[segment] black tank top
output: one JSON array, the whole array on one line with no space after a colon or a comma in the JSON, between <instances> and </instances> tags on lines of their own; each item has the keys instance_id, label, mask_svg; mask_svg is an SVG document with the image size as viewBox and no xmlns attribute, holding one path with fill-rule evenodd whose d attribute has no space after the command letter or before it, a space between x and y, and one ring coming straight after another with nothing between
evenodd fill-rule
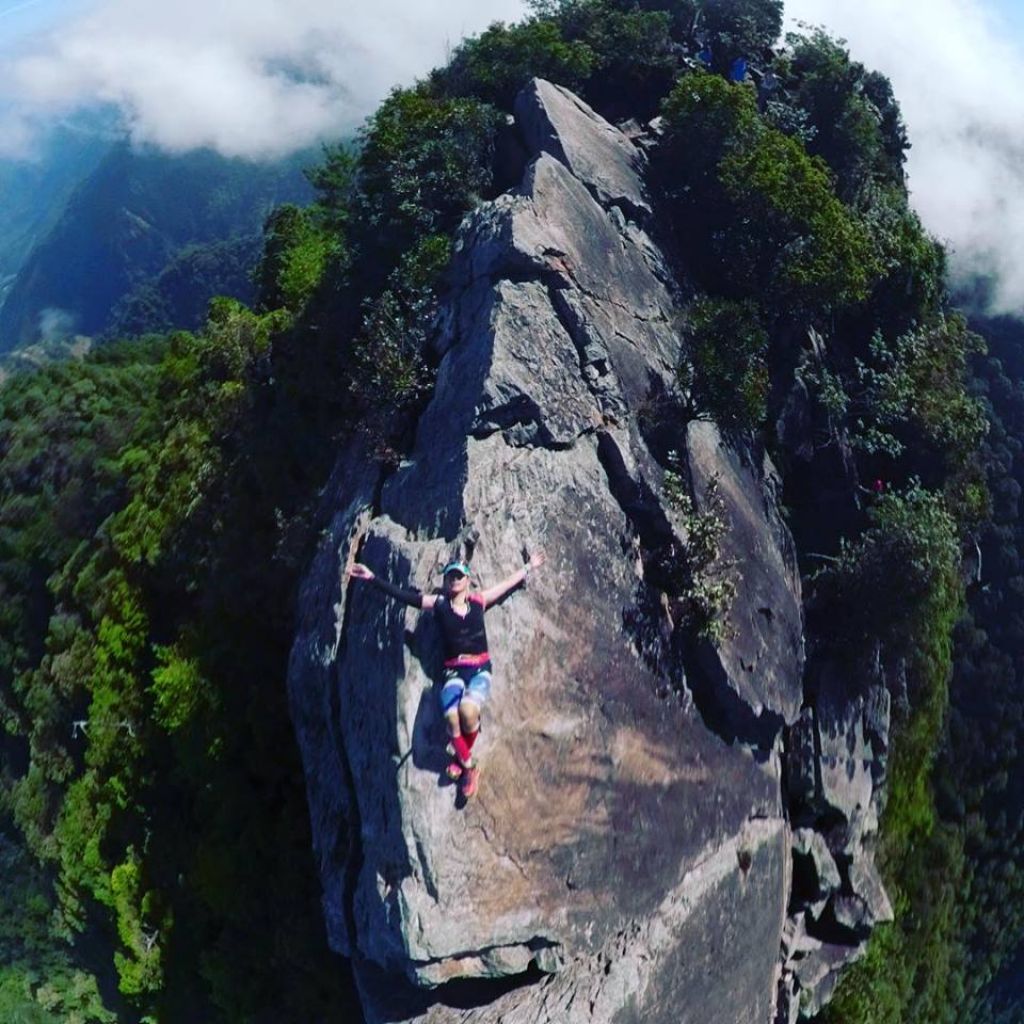
<instances>
[{"instance_id":1,"label":"black tank top","mask_svg":"<svg viewBox=\"0 0 1024 1024\"><path fill-rule=\"evenodd\" d=\"M434 604L434 614L441 630L445 665L449 667L460 664L481 664L488 660L488 648L484 618L484 603L480 594L471 594L468 598L468 610L464 617L454 611L448 597L440 596Z\"/></svg>"}]
</instances>

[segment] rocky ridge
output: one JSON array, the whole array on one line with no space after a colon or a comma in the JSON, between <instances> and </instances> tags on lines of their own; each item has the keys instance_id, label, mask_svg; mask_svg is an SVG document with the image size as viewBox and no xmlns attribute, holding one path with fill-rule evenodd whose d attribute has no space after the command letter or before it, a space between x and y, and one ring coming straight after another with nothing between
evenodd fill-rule
<instances>
[{"instance_id":1,"label":"rocky ridge","mask_svg":"<svg viewBox=\"0 0 1024 1024\"><path fill-rule=\"evenodd\" d=\"M841 966L859 954L871 925L892 915L869 851L880 807L888 729L887 673L869 665L855 688L837 667L804 664L802 603L794 546L779 507L777 474L766 456L699 419L680 430L679 364L686 357L675 327L686 299L655 240L641 149L569 92L537 79L516 102L516 129L526 158L520 186L471 213L460 230L436 343L439 378L407 461L389 474L356 441L342 454L324 496L324 539L305 581L289 675L290 705L304 764L329 944L352 958L368 1021L476 1024L796 1020L827 1000ZM428 618L343 577L355 557L397 583L429 587L449 557L468 557L484 586L508 574L540 546L550 560L531 582L487 613L496 676L480 744L484 773L480 795L464 807L445 780L436 636ZM709 511L712 485L727 527L721 557L737 567L738 587L718 639L695 640L663 568L686 554L689 524L669 485L680 465L698 513Z\"/></svg>"}]
</instances>

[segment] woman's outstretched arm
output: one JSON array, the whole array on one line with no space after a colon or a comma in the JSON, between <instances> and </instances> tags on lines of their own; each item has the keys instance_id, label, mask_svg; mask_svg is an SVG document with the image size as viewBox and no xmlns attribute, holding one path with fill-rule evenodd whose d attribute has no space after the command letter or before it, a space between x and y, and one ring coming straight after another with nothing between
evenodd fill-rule
<instances>
[{"instance_id":1,"label":"woman's outstretched arm","mask_svg":"<svg viewBox=\"0 0 1024 1024\"><path fill-rule=\"evenodd\" d=\"M489 607L499 600L512 589L525 581L533 570L540 568L545 563L545 556L543 552L535 552L529 559L526 565L495 585L480 592L480 597L484 600L485 607Z\"/></svg>"},{"instance_id":2,"label":"woman's outstretched arm","mask_svg":"<svg viewBox=\"0 0 1024 1024\"><path fill-rule=\"evenodd\" d=\"M354 563L348 570L349 577L373 583L377 588L392 597L415 608L428 609L432 607L436 601L436 595L425 595L419 590L412 588L403 588L378 577L366 566L360 563Z\"/></svg>"}]
</instances>

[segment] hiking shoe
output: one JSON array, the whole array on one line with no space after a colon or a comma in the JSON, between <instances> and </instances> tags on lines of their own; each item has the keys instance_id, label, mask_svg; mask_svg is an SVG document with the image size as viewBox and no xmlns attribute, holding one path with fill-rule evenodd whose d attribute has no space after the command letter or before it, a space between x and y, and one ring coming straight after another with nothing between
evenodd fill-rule
<instances>
[{"instance_id":1,"label":"hiking shoe","mask_svg":"<svg viewBox=\"0 0 1024 1024\"><path fill-rule=\"evenodd\" d=\"M478 787L480 773L480 769L474 766L470 766L465 770L461 787L462 795L467 799L471 798L476 792Z\"/></svg>"}]
</instances>

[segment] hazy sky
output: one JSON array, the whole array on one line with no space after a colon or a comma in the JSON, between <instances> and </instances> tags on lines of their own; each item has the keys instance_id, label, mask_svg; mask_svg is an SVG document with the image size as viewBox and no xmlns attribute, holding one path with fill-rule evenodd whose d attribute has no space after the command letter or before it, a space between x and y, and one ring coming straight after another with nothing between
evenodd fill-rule
<instances>
[{"instance_id":1,"label":"hazy sky","mask_svg":"<svg viewBox=\"0 0 1024 1024\"><path fill-rule=\"evenodd\" d=\"M525 10L520 0L0 0L0 157L29 153L35 128L90 102L119 106L134 138L175 151L209 145L228 155L269 158L354 128L394 84L408 82L444 59L447 49L496 18L514 19ZM1024 309L1024 0L787 0L788 17L822 24L848 40L855 57L891 77L914 143L908 163L913 200L929 228L954 249L954 266L999 274L998 308Z\"/></svg>"}]
</instances>

